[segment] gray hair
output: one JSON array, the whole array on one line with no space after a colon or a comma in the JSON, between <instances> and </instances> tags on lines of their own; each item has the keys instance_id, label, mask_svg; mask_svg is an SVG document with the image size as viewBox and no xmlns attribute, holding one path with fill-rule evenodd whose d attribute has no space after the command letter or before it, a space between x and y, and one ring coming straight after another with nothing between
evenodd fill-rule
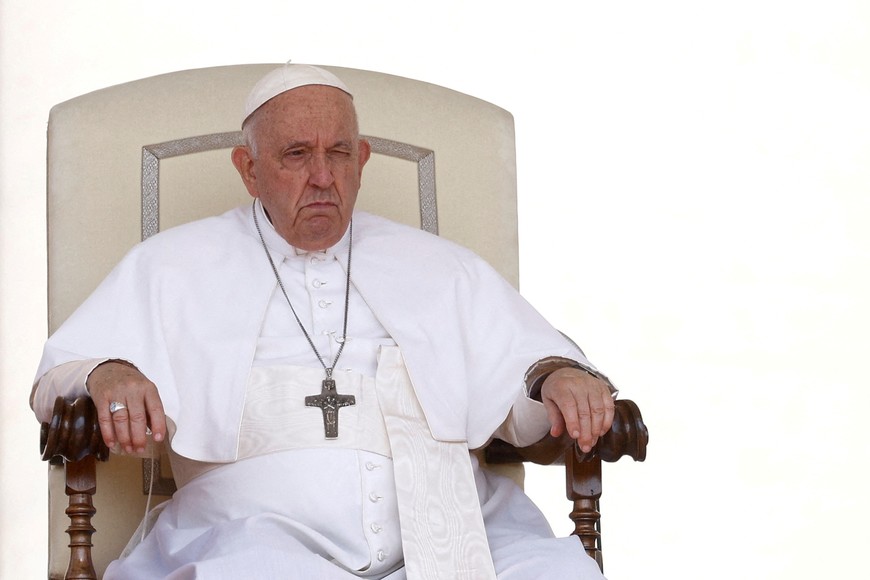
<instances>
[{"instance_id":1,"label":"gray hair","mask_svg":"<svg viewBox=\"0 0 870 580\"><path fill-rule=\"evenodd\" d=\"M257 158L257 150L255 136L255 129L256 121L255 123L256 112L244 121L242 128L242 137L243 145L249 149L250 153L253 158Z\"/></svg>"}]
</instances>

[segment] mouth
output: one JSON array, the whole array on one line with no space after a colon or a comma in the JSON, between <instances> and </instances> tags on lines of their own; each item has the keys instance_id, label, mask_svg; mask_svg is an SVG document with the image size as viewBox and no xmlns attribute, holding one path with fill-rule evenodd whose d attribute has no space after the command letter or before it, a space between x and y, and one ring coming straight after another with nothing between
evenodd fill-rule
<instances>
[{"instance_id":1,"label":"mouth","mask_svg":"<svg viewBox=\"0 0 870 580\"><path fill-rule=\"evenodd\" d=\"M333 202L325 201L310 202L301 208L300 213L308 219L316 217L328 217L338 211L338 204Z\"/></svg>"},{"instance_id":2,"label":"mouth","mask_svg":"<svg viewBox=\"0 0 870 580\"><path fill-rule=\"evenodd\" d=\"M337 207L338 204L336 202L327 200L317 200L306 204L304 207L310 209L320 209L324 208Z\"/></svg>"}]
</instances>

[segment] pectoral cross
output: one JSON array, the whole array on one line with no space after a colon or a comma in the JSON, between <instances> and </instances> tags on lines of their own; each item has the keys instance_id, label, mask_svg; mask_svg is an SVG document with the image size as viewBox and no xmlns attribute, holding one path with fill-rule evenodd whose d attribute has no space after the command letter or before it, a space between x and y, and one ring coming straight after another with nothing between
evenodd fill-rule
<instances>
[{"instance_id":1,"label":"pectoral cross","mask_svg":"<svg viewBox=\"0 0 870 580\"><path fill-rule=\"evenodd\" d=\"M322 389L321 394L315 395L305 396L305 406L318 407L322 410L325 434L325 438L330 439L338 438L338 410L342 407L355 405L355 397L352 395L344 395L336 393L336 388L335 381L328 376L322 383Z\"/></svg>"}]
</instances>

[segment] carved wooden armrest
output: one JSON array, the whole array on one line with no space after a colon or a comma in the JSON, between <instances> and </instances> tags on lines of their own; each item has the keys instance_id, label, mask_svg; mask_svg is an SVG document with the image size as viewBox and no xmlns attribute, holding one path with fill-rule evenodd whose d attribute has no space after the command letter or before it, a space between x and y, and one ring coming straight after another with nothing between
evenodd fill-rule
<instances>
[{"instance_id":1,"label":"carved wooden armrest","mask_svg":"<svg viewBox=\"0 0 870 580\"><path fill-rule=\"evenodd\" d=\"M644 461L649 435L638 407L632 400L617 400L615 404L614 419L610 430L603 436L589 453L584 453L574 445L574 441L565 433L559 439L548 435L536 443L526 447L519 448L498 439L494 440L486 447L485 454L486 462L494 464L513 463L527 461L543 465L556 465L565 464L568 453L572 452L577 461L591 461L597 458L609 462L614 462L624 456L632 457L636 461Z\"/></svg>"},{"instance_id":2,"label":"carved wooden armrest","mask_svg":"<svg viewBox=\"0 0 870 580\"><path fill-rule=\"evenodd\" d=\"M490 463L509 463L527 461L545 465L562 464L566 465L566 497L573 502L573 509L569 516L576 526L572 534L579 537L587 553L594 558L603 570L603 558L601 550L601 541L599 501L602 492L601 473L601 461L614 462L624 456L632 457L636 461L645 461L649 436L638 406L631 400L616 400L612 427L589 453L583 453L566 434L558 439L548 435L539 442L525 448L516 448L503 441L495 440L488 445L485 451L485 460Z\"/></svg>"},{"instance_id":3,"label":"carved wooden armrest","mask_svg":"<svg viewBox=\"0 0 870 580\"><path fill-rule=\"evenodd\" d=\"M570 516L575 525L574 534L580 538L588 554L602 566L599 501L601 494L601 461L615 462L625 455L644 462L649 435L637 405L629 400L617 400L612 427L589 453L583 453L566 434L558 439L549 436L528 447L518 448L499 440L492 441L485 450L486 461L493 464L529 461L540 464L564 464L566 468L567 497L575 504ZM92 497L96 490L96 461L106 461L110 453L101 436L95 406L88 396L69 402L58 396L50 422L42 423L40 448L43 460L66 466L66 493L70 499L66 512L71 521L69 529L71 554L66 579L97 580L91 555L93 527L90 521L95 512Z\"/></svg>"},{"instance_id":4,"label":"carved wooden armrest","mask_svg":"<svg viewBox=\"0 0 870 580\"><path fill-rule=\"evenodd\" d=\"M95 407L90 397L83 397L70 402L58 397L55 402L51 420L42 424L40 440L42 459L56 465L63 464L66 472L65 492L69 497L69 505L66 512L70 519L70 526L67 531L70 537L70 561L65 578L80 580L97 580L91 554L93 529L91 519L95 512L92 498L96 490L96 461L106 461L110 454L101 436Z\"/></svg>"}]
</instances>

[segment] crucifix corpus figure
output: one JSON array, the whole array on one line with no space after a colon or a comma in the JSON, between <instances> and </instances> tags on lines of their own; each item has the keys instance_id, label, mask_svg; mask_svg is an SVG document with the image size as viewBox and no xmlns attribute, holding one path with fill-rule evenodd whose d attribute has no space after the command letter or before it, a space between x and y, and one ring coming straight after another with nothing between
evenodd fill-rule
<instances>
[{"instance_id":1,"label":"crucifix corpus figure","mask_svg":"<svg viewBox=\"0 0 870 580\"><path fill-rule=\"evenodd\" d=\"M305 396L305 406L318 407L322 410L325 434L325 438L330 439L334 439L338 437L338 409L342 407L356 405L355 397L351 395L338 394L336 390L336 385L334 380L330 378L325 378L322 383L322 392L318 395Z\"/></svg>"}]
</instances>

